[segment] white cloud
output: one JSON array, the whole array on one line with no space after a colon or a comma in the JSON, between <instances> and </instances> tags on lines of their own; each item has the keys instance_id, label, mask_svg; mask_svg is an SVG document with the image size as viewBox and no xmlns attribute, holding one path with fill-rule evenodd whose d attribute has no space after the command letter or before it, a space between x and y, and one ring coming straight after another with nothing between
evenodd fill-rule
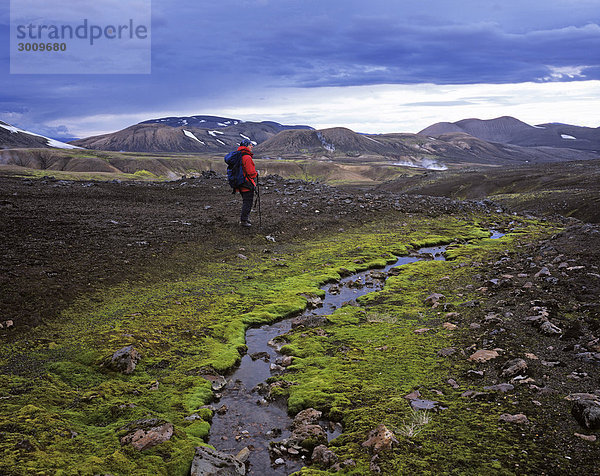
<instances>
[{"instance_id":1,"label":"white cloud","mask_svg":"<svg viewBox=\"0 0 600 476\"><path fill-rule=\"evenodd\" d=\"M549 73L548 75L540 79L544 81L562 81L566 79L579 79L587 77L583 72L584 70L593 67L589 66L581 65L583 66L569 66L563 67L547 66Z\"/></svg>"},{"instance_id":2,"label":"white cloud","mask_svg":"<svg viewBox=\"0 0 600 476\"><path fill-rule=\"evenodd\" d=\"M79 138L114 131L151 118L205 114L225 116L248 121L272 120L286 124L306 124L318 128L341 126L360 132L375 133L398 132L416 132L436 122L445 121L451 122L472 117L487 119L507 115L515 117L533 125L548 122L560 122L592 127L600 127L600 81L557 82L508 84L438 85L429 84L310 88L276 88L212 98L208 100L189 101L185 109L144 111L128 114L100 115L76 117L57 117L51 125L64 125Z\"/></svg>"},{"instance_id":3,"label":"white cloud","mask_svg":"<svg viewBox=\"0 0 600 476\"><path fill-rule=\"evenodd\" d=\"M318 128L344 126L360 132L416 132L436 122L445 121L451 122L472 117L486 119L507 115L513 116L531 124L550 122L562 122L595 127L600 126L600 81L579 81L575 82L524 83L514 84L435 85L431 84L362 86L352 87L272 90L263 100L246 98L244 106L222 107L223 114L249 120L256 120L267 117L278 122L308 124Z\"/></svg>"}]
</instances>

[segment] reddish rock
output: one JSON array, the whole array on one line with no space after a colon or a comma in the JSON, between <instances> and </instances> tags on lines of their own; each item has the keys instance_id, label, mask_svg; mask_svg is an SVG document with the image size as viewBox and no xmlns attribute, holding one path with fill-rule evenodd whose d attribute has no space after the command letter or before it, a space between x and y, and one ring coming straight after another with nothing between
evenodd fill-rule
<instances>
[{"instance_id":1,"label":"reddish rock","mask_svg":"<svg viewBox=\"0 0 600 476\"><path fill-rule=\"evenodd\" d=\"M442 294L438 293L434 293L425 298L424 303L429 305L433 307L438 305L439 302L445 300L445 296Z\"/></svg>"},{"instance_id":2,"label":"reddish rock","mask_svg":"<svg viewBox=\"0 0 600 476\"><path fill-rule=\"evenodd\" d=\"M494 350L490 350L480 349L470 356L468 360L478 362L485 362L499 357L498 352Z\"/></svg>"},{"instance_id":3,"label":"reddish rock","mask_svg":"<svg viewBox=\"0 0 600 476\"><path fill-rule=\"evenodd\" d=\"M130 445L139 451L142 451L153 447L168 440L172 437L174 426L170 423L165 423L160 425L147 428L140 428L126 435L120 439L121 445L132 444Z\"/></svg>"},{"instance_id":4,"label":"reddish rock","mask_svg":"<svg viewBox=\"0 0 600 476\"><path fill-rule=\"evenodd\" d=\"M393 432L384 425L380 424L368 434L368 438L361 446L369 448L374 452L377 453L383 450L390 450L394 444L399 444Z\"/></svg>"},{"instance_id":5,"label":"reddish rock","mask_svg":"<svg viewBox=\"0 0 600 476\"><path fill-rule=\"evenodd\" d=\"M591 442L595 442L597 439L598 438L594 435L587 435L576 433L574 433L574 435L584 440Z\"/></svg>"}]
</instances>

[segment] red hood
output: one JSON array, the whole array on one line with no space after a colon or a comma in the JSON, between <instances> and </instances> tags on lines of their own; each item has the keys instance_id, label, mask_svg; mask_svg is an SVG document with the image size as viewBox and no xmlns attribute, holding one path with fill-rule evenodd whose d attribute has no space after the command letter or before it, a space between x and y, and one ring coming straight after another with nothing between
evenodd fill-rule
<instances>
[{"instance_id":1,"label":"red hood","mask_svg":"<svg viewBox=\"0 0 600 476\"><path fill-rule=\"evenodd\" d=\"M253 154L247 146L239 146L237 150L239 151L243 151L248 154L248 155L253 156Z\"/></svg>"}]
</instances>

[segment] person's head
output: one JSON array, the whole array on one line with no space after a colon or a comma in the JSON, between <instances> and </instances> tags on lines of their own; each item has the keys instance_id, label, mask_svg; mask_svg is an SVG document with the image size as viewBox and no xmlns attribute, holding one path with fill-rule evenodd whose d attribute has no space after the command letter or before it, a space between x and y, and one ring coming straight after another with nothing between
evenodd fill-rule
<instances>
[{"instance_id":1,"label":"person's head","mask_svg":"<svg viewBox=\"0 0 600 476\"><path fill-rule=\"evenodd\" d=\"M247 148L252 148L254 144L248 139L244 139L240 142L240 146L249 147Z\"/></svg>"}]
</instances>

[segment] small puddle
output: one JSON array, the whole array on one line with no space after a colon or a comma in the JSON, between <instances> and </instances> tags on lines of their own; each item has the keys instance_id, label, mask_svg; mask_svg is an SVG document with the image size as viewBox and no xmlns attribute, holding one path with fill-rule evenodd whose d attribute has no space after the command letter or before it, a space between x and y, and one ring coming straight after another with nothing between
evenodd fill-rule
<instances>
[{"instance_id":1,"label":"small puddle","mask_svg":"<svg viewBox=\"0 0 600 476\"><path fill-rule=\"evenodd\" d=\"M228 379L227 385L220 391L220 398L212 405L216 410L212 421L208 443L223 452L235 455L246 446L250 451L247 475L262 476L266 475L283 476L297 471L305 465L304 459L286 459L284 464L274 465L269 452L270 443L287 438L291 435L290 426L293 420L288 416L285 402L267 402L262 395L266 379L282 372L281 361L282 357L272 340L290 331L294 320L329 315L344 304L353 302L360 296L383 289L386 278L394 273L393 268L425 259L444 260L445 245L418 249L409 256L398 257L397 261L382 268L357 273L321 287L326 293L320 306L312 309L306 309L301 315L257 328L249 328L246 333L247 353L242 357L240 365ZM342 434L341 425L322 420L321 424L327 432L329 441ZM491 238L496 239L505 235L492 230Z\"/></svg>"}]
</instances>

